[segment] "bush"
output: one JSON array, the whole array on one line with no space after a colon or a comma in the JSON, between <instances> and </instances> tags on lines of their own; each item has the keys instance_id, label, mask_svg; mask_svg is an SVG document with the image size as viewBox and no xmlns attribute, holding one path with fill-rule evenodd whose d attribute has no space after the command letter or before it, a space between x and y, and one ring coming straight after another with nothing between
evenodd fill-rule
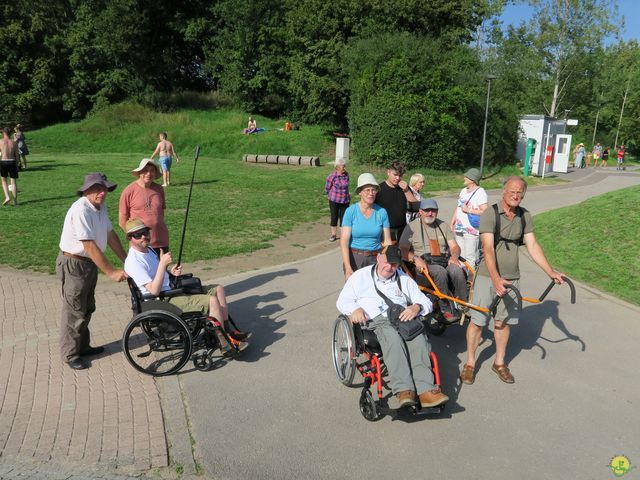
<instances>
[{"instance_id":1,"label":"bush","mask_svg":"<svg viewBox=\"0 0 640 480\"><path fill-rule=\"evenodd\" d=\"M484 114L485 89L476 52L464 46L447 47L435 39L407 34L395 34L361 40L350 45L345 54L343 61L348 71L350 98L348 119L355 149L360 159L385 166L392 160L400 160L409 168L458 169L479 162ZM512 142L489 142L496 145L488 154L491 159L506 157L505 153L512 146ZM508 124L512 119L500 123L505 130L516 132L517 124ZM504 119L505 115L497 106L492 109L493 117Z\"/></svg>"}]
</instances>

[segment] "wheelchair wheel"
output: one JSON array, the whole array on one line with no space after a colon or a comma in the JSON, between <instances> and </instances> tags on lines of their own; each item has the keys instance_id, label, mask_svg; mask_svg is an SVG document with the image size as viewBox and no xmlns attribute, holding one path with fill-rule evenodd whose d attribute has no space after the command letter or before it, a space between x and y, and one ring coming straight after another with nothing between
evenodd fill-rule
<instances>
[{"instance_id":1,"label":"wheelchair wheel","mask_svg":"<svg viewBox=\"0 0 640 480\"><path fill-rule=\"evenodd\" d=\"M189 328L181 318L167 311L151 310L137 315L126 328L122 340L122 349L129 363L137 370L143 373L155 376L163 376L178 372L188 361L192 352L192 339Z\"/></svg>"},{"instance_id":2,"label":"wheelchair wheel","mask_svg":"<svg viewBox=\"0 0 640 480\"><path fill-rule=\"evenodd\" d=\"M375 421L379 420L382 416L378 409L377 405L370 390L367 390L362 393L359 404L361 415L362 413L363 417L369 421Z\"/></svg>"},{"instance_id":3,"label":"wheelchair wheel","mask_svg":"<svg viewBox=\"0 0 640 480\"><path fill-rule=\"evenodd\" d=\"M447 327L447 325L443 323L438 320L438 316L432 312L426 316L424 322L426 326L429 333L435 336L439 336L443 334Z\"/></svg>"},{"instance_id":4,"label":"wheelchair wheel","mask_svg":"<svg viewBox=\"0 0 640 480\"><path fill-rule=\"evenodd\" d=\"M353 327L349 319L345 316L341 314L335 322L333 331L332 354L334 367L337 378L346 386L352 386L354 375L356 370L355 357L357 356L354 332Z\"/></svg>"}]
</instances>

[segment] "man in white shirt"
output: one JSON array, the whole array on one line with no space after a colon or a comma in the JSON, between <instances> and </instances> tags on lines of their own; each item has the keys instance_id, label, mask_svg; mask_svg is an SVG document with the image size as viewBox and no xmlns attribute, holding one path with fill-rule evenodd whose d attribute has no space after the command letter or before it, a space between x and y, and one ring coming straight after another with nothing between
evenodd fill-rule
<instances>
[{"instance_id":1,"label":"man in white shirt","mask_svg":"<svg viewBox=\"0 0 640 480\"><path fill-rule=\"evenodd\" d=\"M415 281L398 269L401 259L400 249L395 245L388 245L378 255L376 264L356 271L346 282L340 294L336 304L339 311L350 318L351 322L374 331L381 347L389 376L391 388L398 398L401 407L416 405L416 391L422 407L436 407L448 402L448 397L435 385L429 357L430 347L426 336L422 334L405 342L390 322L387 316L388 305L376 291L376 287L393 302L407 308L400 314L400 321L409 321L420 315L424 315L432 311L432 303L420 290ZM407 307L407 296L411 303Z\"/></svg>"},{"instance_id":2,"label":"man in white shirt","mask_svg":"<svg viewBox=\"0 0 640 480\"><path fill-rule=\"evenodd\" d=\"M86 174L82 187L76 192L80 198L73 203L66 215L59 245L60 252L56 260L56 270L58 277L62 282L62 292L63 298L60 343L61 357L73 370L86 369L88 365L83 357L103 353L104 347L90 347L90 334L88 326L95 308L95 289L97 282L98 268L113 280L119 283L126 278L125 272L112 266L104 254L108 245L123 262L126 256L124 249L110 222L105 201L107 194L115 189L117 185L108 181L106 175L97 172Z\"/></svg>"},{"instance_id":3,"label":"man in white shirt","mask_svg":"<svg viewBox=\"0 0 640 480\"><path fill-rule=\"evenodd\" d=\"M168 268L172 261L172 257L170 252L161 251L159 257L150 247L150 229L139 219L129 219L124 226L130 247L125 262L125 271L133 279L143 295L148 294L159 296L161 292L171 289ZM229 311L225 293L222 285L203 286L203 292L194 294L182 295L170 298L171 303L184 311L198 311L208 314L211 321L217 328L215 332L220 343L222 352L231 354L246 349L249 343L242 341L250 338L250 333L235 329L229 320ZM177 276L181 275L182 269L181 265L175 265L170 270L172 275ZM220 330L225 330L231 344L227 340L224 335L220 335Z\"/></svg>"}]
</instances>

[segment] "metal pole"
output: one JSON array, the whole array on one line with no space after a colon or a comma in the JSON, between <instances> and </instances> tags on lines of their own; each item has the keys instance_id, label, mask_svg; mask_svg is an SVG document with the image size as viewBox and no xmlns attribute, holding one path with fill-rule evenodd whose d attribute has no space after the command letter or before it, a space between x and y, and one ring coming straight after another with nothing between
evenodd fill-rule
<instances>
[{"instance_id":1,"label":"metal pole","mask_svg":"<svg viewBox=\"0 0 640 480\"><path fill-rule=\"evenodd\" d=\"M628 94L630 83L630 79L629 77L627 84L625 92L621 109L619 119L616 135L614 145L614 149L617 149L617 144L620 128L624 110L627 96Z\"/></svg>"},{"instance_id":2,"label":"metal pole","mask_svg":"<svg viewBox=\"0 0 640 480\"><path fill-rule=\"evenodd\" d=\"M181 265L181 261L183 250L184 243L186 232L187 222L190 206L192 192L195 176L196 165L199 157L200 151L200 147L196 146L194 158L194 163L191 182L189 192L185 215L180 246L177 264L179 266Z\"/></svg>"},{"instance_id":3,"label":"metal pole","mask_svg":"<svg viewBox=\"0 0 640 480\"><path fill-rule=\"evenodd\" d=\"M497 78L493 75L487 75L488 85L487 95L486 99L485 116L483 134L481 151L480 168L480 174L482 177L484 163L485 149L486 141L486 137L488 118L488 113L490 100L491 80Z\"/></svg>"}]
</instances>

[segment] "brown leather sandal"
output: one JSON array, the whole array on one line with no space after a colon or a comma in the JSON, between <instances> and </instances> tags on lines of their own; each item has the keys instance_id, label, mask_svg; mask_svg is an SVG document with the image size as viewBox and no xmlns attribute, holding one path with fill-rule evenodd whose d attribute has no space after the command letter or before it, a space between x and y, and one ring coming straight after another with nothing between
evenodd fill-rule
<instances>
[{"instance_id":1,"label":"brown leather sandal","mask_svg":"<svg viewBox=\"0 0 640 480\"><path fill-rule=\"evenodd\" d=\"M502 381L509 384L514 384L515 380L509 369L506 365L499 365L493 364L492 369L498 376Z\"/></svg>"},{"instance_id":2,"label":"brown leather sandal","mask_svg":"<svg viewBox=\"0 0 640 480\"><path fill-rule=\"evenodd\" d=\"M475 367L467 364L465 364L462 371L460 375L461 382L464 384L470 385L474 383L475 379Z\"/></svg>"}]
</instances>

